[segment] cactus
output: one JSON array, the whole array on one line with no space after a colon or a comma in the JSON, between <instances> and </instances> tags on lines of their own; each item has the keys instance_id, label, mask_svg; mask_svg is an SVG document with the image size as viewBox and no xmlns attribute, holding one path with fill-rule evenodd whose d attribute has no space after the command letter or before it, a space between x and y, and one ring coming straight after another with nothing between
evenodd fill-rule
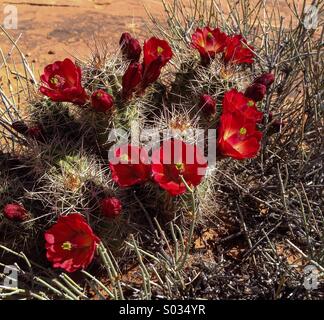
<instances>
[{"instance_id":1,"label":"cactus","mask_svg":"<svg viewBox=\"0 0 324 320\"><path fill-rule=\"evenodd\" d=\"M88 60L59 63L73 66L73 76L82 70L82 78L73 88L75 96L63 92L53 94L53 88L59 91L66 83L64 77L58 75L39 82L23 54L7 31L0 27L12 43L14 54L3 58L6 77L0 87L0 225L0 280L2 266L15 262L22 280L19 288L0 288L0 298L57 299L111 299L264 298L268 299L286 297L300 277L300 270L291 266L286 254L290 250L300 255L303 265L312 264L323 273L323 264L321 252L323 223L320 207L320 147L321 121L320 96L322 80L320 46L321 40L314 30L305 30L302 20L305 13L292 11L299 18L290 26L273 27L270 20L261 21L258 12L266 8L278 19L276 8L262 2L251 8L249 1L241 0L242 12L236 7L226 16L217 1L194 1L191 8L182 5L182 1L175 0L170 4L163 1L168 24L161 23L150 13L153 41L145 44L141 61L128 61L119 49L111 53L105 45L97 45ZM208 134L212 128L217 134L217 162L210 163L202 180L193 185L186 177L186 163L178 162L173 164L177 171L170 173L166 167L161 174L185 188L175 196L161 182L150 166L150 177L132 185L122 187L111 168L111 156L117 141L141 148L148 145L148 158L162 142L171 138L161 137L165 132L189 145L209 147ZM274 83L267 88L264 100L247 106L263 113L263 119L255 120L253 132L263 132L257 156L236 155L235 145L220 146L220 127L225 113L224 98L232 88L242 93L262 73L275 73ZM45 255L43 234L61 217L79 212L100 240L95 257L87 269L78 271L78 283L72 276L51 267ZM197 28L219 28L230 37L240 33L248 42L240 41L241 51L254 56L254 63L228 63L225 50L206 61L192 45L192 36ZM4 206L10 202L23 205L29 217L22 223L5 218ZM120 200L122 211L116 218L104 216L99 205L106 196ZM101 112L93 108L91 94L101 89L113 100L113 107ZM207 118L201 110L200 100L205 93L216 100L216 114ZM26 74L18 73L11 69L12 57L19 54ZM302 298L305 293L295 289L290 298ZM63 251L71 251L73 244L68 241L61 246ZM130 176L145 169L134 166L129 169ZM321 294L316 290L306 294L316 300ZM245 137L248 129L242 125L238 132ZM139 72L125 80L128 70ZM285 125L273 130L279 118ZM54 86L43 88L46 81ZM173 52L171 61L167 44ZM193 135L198 129L203 135ZM140 78L138 83L133 83L136 76ZM141 139L132 141L137 135Z\"/></svg>"}]
</instances>

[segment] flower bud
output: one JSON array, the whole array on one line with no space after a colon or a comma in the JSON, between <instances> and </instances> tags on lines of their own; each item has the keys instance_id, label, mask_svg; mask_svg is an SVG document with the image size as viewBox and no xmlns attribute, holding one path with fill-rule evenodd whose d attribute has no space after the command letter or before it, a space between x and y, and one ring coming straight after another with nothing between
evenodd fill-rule
<instances>
[{"instance_id":1,"label":"flower bud","mask_svg":"<svg viewBox=\"0 0 324 320\"><path fill-rule=\"evenodd\" d=\"M129 33L123 33L120 39L120 44L122 53L125 58L125 59L129 60L133 62L138 62L141 54L141 47L139 41L131 36Z\"/></svg>"},{"instance_id":2,"label":"flower bud","mask_svg":"<svg viewBox=\"0 0 324 320\"><path fill-rule=\"evenodd\" d=\"M263 100L264 97L267 89L265 85L257 83L254 83L247 88L244 94L246 97L251 99L255 101L256 102Z\"/></svg>"},{"instance_id":3,"label":"flower bud","mask_svg":"<svg viewBox=\"0 0 324 320\"><path fill-rule=\"evenodd\" d=\"M11 220L20 221L25 221L28 215L26 210L22 205L13 203L12 204L8 204L4 207L3 212L5 217Z\"/></svg>"},{"instance_id":4,"label":"flower bud","mask_svg":"<svg viewBox=\"0 0 324 320\"><path fill-rule=\"evenodd\" d=\"M209 117L215 114L216 112L216 101L209 95L205 94L201 96L199 106L203 113L208 117Z\"/></svg>"},{"instance_id":5,"label":"flower bud","mask_svg":"<svg viewBox=\"0 0 324 320\"><path fill-rule=\"evenodd\" d=\"M92 107L95 111L104 113L112 109L114 104L113 97L109 94L104 91L104 90L99 89L93 93L91 97Z\"/></svg>"},{"instance_id":6,"label":"flower bud","mask_svg":"<svg viewBox=\"0 0 324 320\"><path fill-rule=\"evenodd\" d=\"M261 84L265 86L266 86L267 89L271 86L275 79L274 75L270 73L264 73L255 79L253 83L256 84Z\"/></svg>"},{"instance_id":7,"label":"flower bud","mask_svg":"<svg viewBox=\"0 0 324 320\"><path fill-rule=\"evenodd\" d=\"M138 87L142 80L143 74L143 69L142 64L135 62L136 63L131 63L125 73L122 79L122 87L123 87L122 91L122 95L124 99L131 97L134 92L138 89Z\"/></svg>"},{"instance_id":8,"label":"flower bud","mask_svg":"<svg viewBox=\"0 0 324 320\"><path fill-rule=\"evenodd\" d=\"M114 197L108 197L103 199L102 199L100 203L100 207L102 215L108 218L114 218L120 215L120 214L122 210L122 206L120 200Z\"/></svg>"}]
</instances>

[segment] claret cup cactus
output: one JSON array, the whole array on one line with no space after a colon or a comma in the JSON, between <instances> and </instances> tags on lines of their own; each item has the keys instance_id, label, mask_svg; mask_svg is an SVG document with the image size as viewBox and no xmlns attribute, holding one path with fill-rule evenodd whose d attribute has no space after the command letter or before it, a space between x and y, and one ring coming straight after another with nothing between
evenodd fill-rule
<instances>
[{"instance_id":1,"label":"claret cup cactus","mask_svg":"<svg viewBox=\"0 0 324 320\"><path fill-rule=\"evenodd\" d=\"M240 0L243 9L235 8L227 15L215 1L195 1L187 8L175 0L172 7L164 3L168 20L160 23L152 16L154 34L147 36L124 30L118 42L105 51L96 49L88 60L68 57L45 66L39 78L33 75L25 57L21 55L26 75L18 75L18 90L24 105L21 109L13 92L1 87L2 102L0 120L0 245L5 261L25 261L34 270L33 277L21 266L21 287L15 295L41 299L63 299L240 298L273 298L273 292L284 298L298 276L298 270L288 265L290 251L303 252L300 265L307 264L310 255L316 263L321 244L320 231L324 224L320 218L318 162L321 110L318 106L321 73L318 36L301 24L303 12L293 26L273 25L271 21L256 19L264 6L276 16L277 11L261 1L255 10L248 1ZM30 279L35 282L29 289Z\"/></svg>"}]
</instances>

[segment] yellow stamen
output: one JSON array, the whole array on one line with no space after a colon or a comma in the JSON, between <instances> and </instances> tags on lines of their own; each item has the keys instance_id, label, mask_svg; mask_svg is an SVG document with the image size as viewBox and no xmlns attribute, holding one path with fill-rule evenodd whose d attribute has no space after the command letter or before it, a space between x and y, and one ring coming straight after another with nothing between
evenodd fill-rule
<instances>
[{"instance_id":1,"label":"yellow stamen","mask_svg":"<svg viewBox=\"0 0 324 320\"><path fill-rule=\"evenodd\" d=\"M129 160L129 156L126 154L124 154L120 156L120 159L124 162L128 161Z\"/></svg>"},{"instance_id":2,"label":"yellow stamen","mask_svg":"<svg viewBox=\"0 0 324 320\"><path fill-rule=\"evenodd\" d=\"M50 83L56 86L63 85L65 83L65 79L62 77L58 75L53 75L55 76L51 77L49 81L50 81Z\"/></svg>"},{"instance_id":3,"label":"yellow stamen","mask_svg":"<svg viewBox=\"0 0 324 320\"><path fill-rule=\"evenodd\" d=\"M247 103L247 106L250 107L254 106L254 101L253 100L249 100Z\"/></svg>"},{"instance_id":4,"label":"yellow stamen","mask_svg":"<svg viewBox=\"0 0 324 320\"><path fill-rule=\"evenodd\" d=\"M207 37L209 38L213 38L213 34L210 32L208 32Z\"/></svg>"},{"instance_id":5,"label":"yellow stamen","mask_svg":"<svg viewBox=\"0 0 324 320\"><path fill-rule=\"evenodd\" d=\"M55 76L51 78L50 81L52 84L57 85L59 83L59 79Z\"/></svg>"},{"instance_id":6,"label":"yellow stamen","mask_svg":"<svg viewBox=\"0 0 324 320\"><path fill-rule=\"evenodd\" d=\"M182 163L176 163L175 166L178 171L183 171L184 169L184 164Z\"/></svg>"},{"instance_id":7,"label":"yellow stamen","mask_svg":"<svg viewBox=\"0 0 324 320\"><path fill-rule=\"evenodd\" d=\"M163 48L159 46L158 48L157 46L157 52L158 54L162 54L164 50Z\"/></svg>"},{"instance_id":8,"label":"yellow stamen","mask_svg":"<svg viewBox=\"0 0 324 320\"><path fill-rule=\"evenodd\" d=\"M61 247L62 247L63 250L66 250L71 251L72 247L72 246L71 242L67 241L63 243Z\"/></svg>"},{"instance_id":9,"label":"yellow stamen","mask_svg":"<svg viewBox=\"0 0 324 320\"><path fill-rule=\"evenodd\" d=\"M247 129L243 127L239 129L241 130L238 132L242 135L245 135L247 133Z\"/></svg>"}]
</instances>

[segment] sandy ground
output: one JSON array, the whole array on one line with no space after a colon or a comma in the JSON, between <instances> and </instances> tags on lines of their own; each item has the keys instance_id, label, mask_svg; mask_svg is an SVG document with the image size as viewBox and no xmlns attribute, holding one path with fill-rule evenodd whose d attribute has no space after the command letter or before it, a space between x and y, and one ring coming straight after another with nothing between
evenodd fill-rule
<instances>
[{"instance_id":1,"label":"sandy ground","mask_svg":"<svg viewBox=\"0 0 324 320\"><path fill-rule=\"evenodd\" d=\"M147 31L147 27L145 23L147 16L145 10L144 5L159 18L163 18L163 8L160 0L146 0L142 1L132 0L67 0L69 1L55 0L48 1L40 0L12 1L4 1L0 0L0 20L5 18L3 10L7 4L15 4L18 10L18 30L8 30L16 39L22 33L19 43L21 48L31 61L36 62L37 67L43 66L51 62L56 59L61 59L69 55L86 56L93 45L93 39L103 39L114 48L117 44L121 33L125 31L129 31L136 35L140 34L143 38ZM5 53L10 47L9 42L1 35L1 47Z\"/></svg>"}]
</instances>

